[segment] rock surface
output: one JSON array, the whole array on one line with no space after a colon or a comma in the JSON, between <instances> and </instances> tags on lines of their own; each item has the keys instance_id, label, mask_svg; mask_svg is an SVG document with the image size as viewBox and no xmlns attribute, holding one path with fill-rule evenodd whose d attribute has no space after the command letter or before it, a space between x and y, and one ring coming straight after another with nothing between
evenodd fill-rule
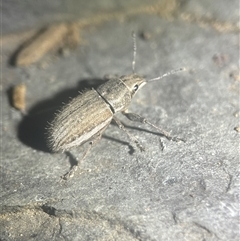
<instances>
[{"instance_id":1,"label":"rock surface","mask_svg":"<svg viewBox=\"0 0 240 241\"><path fill-rule=\"evenodd\" d=\"M9 60L22 39L17 37L11 42L2 36L1 127L1 187L0 240L7 240L180 240L239 240L239 134L234 128L239 127L239 49L239 35L237 26L239 6L237 1L231 1L231 5L226 1L200 1L188 0L177 6L171 17L165 17L152 13L132 14L121 20L114 18L99 25L94 25L80 32L86 43L63 57L51 53L36 64L22 68L11 66ZM130 74L133 49L131 35L133 29L137 35L137 49L136 72L152 79L174 68L185 67L189 70L149 84L143 87L132 101L130 110L146 117L152 122L179 137L184 138L186 142L170 142L147 126L130 122L118 116L147 149L144 153L134 149L129 145L127 136L114 125L110 125L99 142L84 161L80 163L78 171L74 177L65 182L60 179L84 152L88 144L74 149L70 152L53 154L47 150L45 128L53 113L61 104L85 89L94 87L102 83L102 77L106 74L115 75ZM119 10L129 9L128 1L89 1L83 5L75 1L46 1L23 3L11 1L3 1L3 34L38 26L61 19L69 19L63 13L66 9L75 16L96 16L96 11ZM27 115L23 115L10 106L11 86L24 82L27 88L26 99ZM144 1L131 1L131 8L144 6ZM20 16L27 13L26 17L20 22Z\"/></svg>"}]
</instances>

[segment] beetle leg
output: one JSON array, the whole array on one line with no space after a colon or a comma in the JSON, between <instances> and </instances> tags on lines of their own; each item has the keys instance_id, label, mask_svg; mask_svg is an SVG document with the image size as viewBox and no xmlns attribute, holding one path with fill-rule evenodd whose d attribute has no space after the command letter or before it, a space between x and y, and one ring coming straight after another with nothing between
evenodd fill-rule
<instances>
[{"instance_id":1,"label":"beetle leg","mask_svg":"<svg viewBox=\"0 0 240 241\"><path fill-rule=\"evenodd\" d=\"M141 150L139 151L145 151L145 149L140 143L136 137L130 133L120 121L120 120L115 117L113 117L114 120L120 129L124 131L128 136L133 144L138 148Z\"/></svg>"},{"instance_id":2,"label":"beetle leg","mask_svg":"<svg viewBox=\"0 0 240 241\"><path fill-rule=\"evenodd\" d=\"M186 141L177 137L173 137L167 132L161 128L155 125L150 122L145 118L139 115L140 114L130 113L126 111L125 111L121 113L128 118L130 120L135 122L139 122L144 124L148 124L149 125L155 129L161 134L165 136L168 140L175 141L181 141L185 142Z\"/></svg>"},{"instance_id":3,"label":"beetle leg","mask_svg":"<svg viewBox=\"0 0 240 241\"><path fill-rule=\"evenodd\" d=\"M62 176L60 177L64 180L66 180L74 176L74 174L77 170L80 163L87 157L90 152L90 151L95 144L96 146L96 144L101 138L103 133L108 126L105 127L98 132L95 136L91 142L90 140L90 145L85 152L82 158L80 158L82 159L76 162L78 163L74 165L70 168L69 172L68 172Z\"/></svg>"}]
</instances>

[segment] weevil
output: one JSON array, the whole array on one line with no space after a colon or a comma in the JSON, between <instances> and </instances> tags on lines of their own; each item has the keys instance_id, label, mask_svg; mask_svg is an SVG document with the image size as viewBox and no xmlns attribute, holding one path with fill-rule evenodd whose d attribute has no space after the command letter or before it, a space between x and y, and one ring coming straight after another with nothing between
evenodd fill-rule
<instances>
[{"instance_id":1,"label":"weevil","mask_svg":"<svg viewBox=\"0 0 240 241\"><path fill-rule=\"evenodd\" d=\"M130 133L119 120L115 117L115 113L120 112L130 120L142 123L146 123L154 128L160 133L171 140L177 141L182 139L171 137L169 133L151 123L145 118L137 114L128 112L128 108L135 94L146 84L153 81L161 79L166 76L176 73L183 70L183 68L170 71L159 77L148 80L135 73L136 45L136 38L133 32L133 49L132 74L110 79L95 89L88 90L73 99L58 112L50 125L48 133L49 146L52 151L66 151L74 147L80 146L84 143L89 141L91 144L83 156L82 160L86 157L94 143L96 143L101 137L105 129L108 127L112 120L114 120L120 129L124 130L134 145L142 151L144 151L144 147L140 143L135 136ZM73 174L77 166L76 164L64 177L65 179Z\"/></svg>"}]
</instances>

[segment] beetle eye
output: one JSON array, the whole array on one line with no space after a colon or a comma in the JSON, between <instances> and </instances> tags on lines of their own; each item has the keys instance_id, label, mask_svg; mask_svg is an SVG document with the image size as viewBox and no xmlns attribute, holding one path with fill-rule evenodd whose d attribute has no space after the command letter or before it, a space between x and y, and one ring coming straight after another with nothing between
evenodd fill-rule
<instances>
[{"instance_id":1,"label":"beetle eye","mask_svg":"<svg viewBox=\"0 0 240 241\"><path fill-rule=\"evenodd\" d=\"M134 87L134 91L137 91L138 90L138 86L137 83Z\"/></svg>"}]
</instances>

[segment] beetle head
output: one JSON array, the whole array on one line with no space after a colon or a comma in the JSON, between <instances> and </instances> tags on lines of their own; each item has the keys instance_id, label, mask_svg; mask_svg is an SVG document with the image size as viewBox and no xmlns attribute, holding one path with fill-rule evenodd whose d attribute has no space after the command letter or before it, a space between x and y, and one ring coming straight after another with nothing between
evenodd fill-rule
<instances>
[{"instance_id":1,"label":"beetle head","mask_svg":"<svg viewBox=\"0 0 240 241\"><path fill-rule=\"evenodd\" d=\"M152 81L159 80L169 75L175 74L175 73L186 70L185 68L181 68L173 70L170 71L158 77L147 80L140 76L135 73L136 54L137 47L136 44L136 37L134 31L132 32L133 44L133 53L132 70L133 74L120 77L120 79L126 86L129 90L131 94L131 97L133 97L139 89L145 85L147 83Z\"/></svg>"},{"instance_id":2,"label":"beetle head","mask_svg":"<svg viewBox=\"0 0 240 241\"><path fill-rule=\"evenodd\" d=\"M131 94L132 98L135 95L138 90L146 84L146 80L143 77L136 74L130 74L132 75L121 76L120 78L121 80L126 86L129 90Z\"/></svg>"}]
</instances>

